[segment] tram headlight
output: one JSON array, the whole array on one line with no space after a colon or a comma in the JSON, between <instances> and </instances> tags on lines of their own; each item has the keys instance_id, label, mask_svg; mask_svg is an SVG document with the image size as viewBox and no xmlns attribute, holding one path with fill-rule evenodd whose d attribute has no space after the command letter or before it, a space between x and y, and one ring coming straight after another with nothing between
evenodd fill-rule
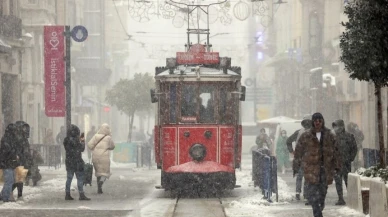
<instances>
[{"instance_id":1,"label":"tram headlight","mask_svg":"<svg viewBox=\"0 0 388 217\"><path fill-rule=\"evenodd\" d=\"M201 161L205 158L207 153L206 148L204 145L196 143L192 145L189 151L189 153L193 160L197 161Z\"/></svg>"}]
</instances>

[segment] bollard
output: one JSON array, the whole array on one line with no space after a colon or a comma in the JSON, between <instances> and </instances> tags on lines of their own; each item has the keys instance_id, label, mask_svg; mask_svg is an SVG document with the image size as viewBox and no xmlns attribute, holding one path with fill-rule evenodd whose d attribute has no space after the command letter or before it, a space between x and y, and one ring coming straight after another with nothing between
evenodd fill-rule
<instances>
[{"instance_id":1,"label":"bollard","mask_svg":"<svg viewBox=\"0 0 388 217\"><path fill-rule=\"evenodd\" d=\"M272 156L271 157L271 166L272 164L271 170L271 174L272 188L272 192L276 194L276 202L278 202L278 190L277 173L277 161L276 157Z\"/></svg>"},{"instance_id":2,"label":"bollard","mask_svg":"<svg viewBox=\"0 0 388 217\"><path fill-rule=\"evenodd\" d=\"M142 148L141 143L138 143L137 146L137 159L136 163L137 167L142 167Z\"/></svg>"},{"instance_id":3,"label":"bollard","mask_svg":"<svg viewBox=\"0 0 388 217\"><path fill-rule=\"evenodd\" d=\"M263 164L264 172L264 193L265 191L264 199L267 199L268 202L272 202L271 198L272 194L272 190L271 183L272 185L271 174L271 160L269 156L265 156L264 159L264 166Z\"/></svg>"}]
</instances>

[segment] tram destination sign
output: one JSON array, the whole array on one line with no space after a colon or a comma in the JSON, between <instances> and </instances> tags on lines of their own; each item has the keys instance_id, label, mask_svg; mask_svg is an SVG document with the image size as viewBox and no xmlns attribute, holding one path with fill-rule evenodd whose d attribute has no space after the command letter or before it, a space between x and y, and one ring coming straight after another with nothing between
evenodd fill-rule
<instances>
[{"instance_id":1,"label":"tram destination sign","mask_svg":"<svg viewBox=\"0 0 388 217\"><path fill-rule=\"evenodd\" d=\"M178 64L218 64L219 62L219 53L217 52L209 52L199 53L181 52L177 52L176 57L177 57L176 60Z\"/></svg>"},{"instance_id":2,"label":"tram destination sign","mask_svg":"<svg viewBox=\"0 0 388 217\"><path fill-rule=\"evenodd\" d=\"M194 44L196 45L192 45L192 46L188 52L177 52L176 54L176 58L177 64L208 64L206 65L215 64L219 64L220 59L219 57L219 53L217 52L206 52L204 46L200 44Z\"/></svg>"}]
</instances>

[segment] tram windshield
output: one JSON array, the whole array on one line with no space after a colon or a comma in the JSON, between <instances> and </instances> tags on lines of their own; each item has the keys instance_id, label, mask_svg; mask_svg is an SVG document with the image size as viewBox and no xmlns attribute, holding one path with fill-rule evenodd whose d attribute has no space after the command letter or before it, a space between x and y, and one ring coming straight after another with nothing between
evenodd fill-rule
<instances>
[{"instance_id":1,"label":"tram windshield","mask_svg":"<svg viewBox=\"0 0 388 217\"><path fill-rule=\"evenodd\" d=\"M238 114L238 99L231 94L233 87L232 83L214 83L192 84L188 83L178 84L174 83L172 84L167 84L166 89L169 93L165 103L163 103L161 109L167 110L168 108L169 112L163 112L165 117L162 117L164 123L192 123L215 124L234 124Z\"/></svg>"}]
</instances>

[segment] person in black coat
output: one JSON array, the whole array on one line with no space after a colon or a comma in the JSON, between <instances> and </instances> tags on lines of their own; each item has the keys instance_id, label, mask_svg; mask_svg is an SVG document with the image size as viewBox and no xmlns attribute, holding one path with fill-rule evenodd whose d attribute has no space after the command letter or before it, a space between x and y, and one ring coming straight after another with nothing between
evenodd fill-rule
<instances>
[{"instance_id":1,"label":"person in black coat","mask_svg":"<svg viewBox=\"0 0 388 217\"><path fill-rule=\"evenodd\" d=\"M343 197L343 190L342 181L343 179L347 188L348 173L351 172L351 164L354 160L356 156L357 152L357 143L355 139L354 135L346 131L345 130L345 125L343 120L337 120L332 123L332 125L336 135L338 147L339 148L342 165L342 170L337 173L334 177L336 186L337 193L339 198L335 205L345 205L346 203Z\"/></svg>"},{"instance_id":2,"label":"person in black coat","mask_svg":"<svg viewBox=\"0 0 388 217\"><path fill-rule=\"evenodd\" d=\"M18 166L18 162L19 158L17 154L16 146L15 141L16 126L13 124L9 124L6 129L4 135L1 140L0 155L0 169L3 169L3 173L4 183L3 188L1 192L1 199L5 202L15 202L15 200L11 197L15 174L14 173L15 168Z\"/></svg>"},{"instance_id":3,"label":"person in black coat","mask_svg":"<svg viewBox=\"0 0 388 217\"><path fill-rule=\"evenodd\" d=\"M353 122L349 122L347 126L347 131L352 134L354 135L357 145L357 152L356 157L354 162L353 160L353 169L356 170L362 165L361 161L359 161L359 155L361 154L362 150L362 144L364 139L364 135L362 131L359 128L357 124Z\"/></svg>"},{"instance_id":4,"label":"person in black coat","mask_svg":"<svg viewBox=\"0 0 388 217\"><path fill-rule=\"evenodd\" d=\"M31 167L32 163L32 159L31 155L30 146L28 139L30 135L30 127L26 122L22 121L17 121L16 123L15 121L16 131L15 138L17 155L19 156L19 164L16 166L24 166L25 169L29 169ZM12 191L16 188L17 188L18 194L18 198L22 197L23 189L23 182L17 182L13 184ZM30 169L27 174L27 177L31 176L31 174Z\"/></svg>"},{"instance_id":5,"label":"person in black coat","mask_svg":"<svg viewBox=\"0 0 388 217\"><path fill-rule=\"evenodd\" d=\"M312 122L310 117L304 117L301 123L302 128L298 130L297 130L287 139L286 143L288 151L293 155L294 155L294 150L292 144L293 142L297 143L297 141L302 133L306 131L312 126ZM302 186L303 176L304 176L302 168L301 167L297 174L296 183L296 199L300 201L300 195L302 191ZM307 197L306 192L307 187L305 183L303 185L303 196L306 200ZM304 204L309 205L308 201Z\"/></svg>"},{"instance_id":6,"label":"person in black coat","mask_svg":"<svg viewBox=\"0 0 388 217\"><path fill-rule=\"evenodd\" d=\"M80 141L80 131L77 126L72 124L68 130L67 135L63 143L66 153L65 163L66 167L67 174L67 178L65 190L66 193L65 200L73 200L70 194L70 188L72 180L75 173L77 180L77 185L80 197L79 196L79 200L89 200L91 199L86 197L83 190L84 168L84 162L82 158L82 153L85 149L85 143Z\"/></svg>"}]
</instances>

